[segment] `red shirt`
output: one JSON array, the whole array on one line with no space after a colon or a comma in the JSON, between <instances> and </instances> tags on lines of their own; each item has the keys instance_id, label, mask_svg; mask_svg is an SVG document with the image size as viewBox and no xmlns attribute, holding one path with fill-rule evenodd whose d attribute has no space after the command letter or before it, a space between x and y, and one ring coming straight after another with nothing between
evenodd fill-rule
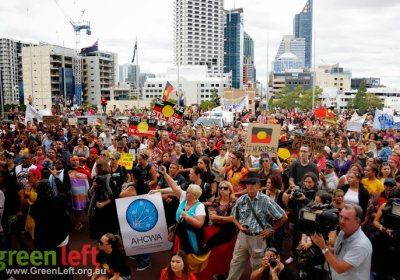
<instances>
[{"instance_id":1,"label":"red shirt","mask_svg":"<svg viewBox=\"0 0 400 280\"><path fill-rule=\"evenodd\" d=\"M191 271L190 274L188 278L176 277L173 279L178 280L197 280L197 279L193 273ZM165 269L162 269L161 273L160 280L167 280L167 268L163 268Z\"/></svg>"}]
</instances>

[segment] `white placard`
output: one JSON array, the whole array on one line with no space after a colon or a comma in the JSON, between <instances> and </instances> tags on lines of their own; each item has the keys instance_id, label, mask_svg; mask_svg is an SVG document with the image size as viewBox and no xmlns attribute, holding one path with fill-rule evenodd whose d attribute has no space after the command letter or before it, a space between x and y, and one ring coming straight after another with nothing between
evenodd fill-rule
<instances>
[{"instance_id":1,"label":"white placard","mask_svg":"<svg viewBox=\"0 0 400 280\"><path fill-rule=\"evenodd\" d=\"M116 204L121 233L125 251L127 256L170 250L170 244L168 240L168 233L161 194L159 193L150 195L143 195L125 198L117 199Z\"/></svg>"}]
</instances>

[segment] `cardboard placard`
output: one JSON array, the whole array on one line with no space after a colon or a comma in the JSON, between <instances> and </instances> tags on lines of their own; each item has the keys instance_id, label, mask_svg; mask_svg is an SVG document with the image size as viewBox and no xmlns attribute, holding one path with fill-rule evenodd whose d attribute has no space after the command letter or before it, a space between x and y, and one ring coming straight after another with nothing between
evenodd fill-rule
<instances>
[{"instance_id":1,"label":"cardboard placard","mask_svg":"<svg viewBox=\"0 0 400 280\"><path fill-rule=\"evenodd\" d=\"M68 118L68 123L69 125L77 127L78 123L78 119L75 117L70 117L72 118Z\"/></svg>"},{"instance_id":2,"label":"cardboard placard","mask_svg":"<svg viewBox=\"0 0 400 280\"><path fill-rule=\"evenodd\" d=\"M48 127L52 125L56 125L55 126L59 125L60 121L60 116L43 116L43 124Z\"/></svg>"},{"instance_id":3,"label":"cardboard placard","mask_svg":"<svg viewBox=\"0 0 400 280\"><path fill-rule=\"evenodd\" d=\"M324 147L327 146L327 139L323 138L319 138L305 135L296 135L293 144L292 148L298 150L300 149L301 145L306 145L310 147L312 151L316 151L320 152L323 151Z\"/></svg>"},{"instance_id":4,"label":"cardboard placard","mask_svg":"<svg viewBox=\"0 0 400 280\"><path fill-rule=\"evenodd\" d=\"M135 154L126 153L122 153L120 156L119 162L118 160L119 165L123 166L128 170L132 170L133 166L133 162L135 161Z\"/></svg>"},{"instance_id":5,"label":"cardboard placard","mask_svg":"<svg viewBox=\"0 0 400 280\"><path fill-rule=\"evenodd\" d=\"M281 126L274 124L269 124L251 123L248 127L247 139L246 144L245 150L247 154L254 155L258 155L261 153L278 153L278 148L279 138Z\"/></svg>"}]
</instances>

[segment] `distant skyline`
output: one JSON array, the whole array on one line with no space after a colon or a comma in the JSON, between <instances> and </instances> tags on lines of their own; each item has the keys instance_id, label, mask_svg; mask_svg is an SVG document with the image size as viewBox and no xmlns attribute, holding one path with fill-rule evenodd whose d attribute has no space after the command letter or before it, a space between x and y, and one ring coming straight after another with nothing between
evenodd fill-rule
<instances>
[{"instance_id":1,"label":"distant skyline","mask_svg":"<svg viewBox=\"0 0 400 280\"><path fill-rule=\"evenodd\" d=\"M400 0L354 0L350 1L340 0L332 1L314 0L314 29L316 40L316 65L339 63L342 67L349 68L355 77L379 77L384 85L400 89L400 49L398 45L400 38L398 19L400 12ZM132 0L105 1L101 0L58 0L66 14L74 20L78 19L81 9L85 9L84 19L91 22L92 36L81 33L81 47L91 46L98 38L100 50L115 52L118 56L118 63L122 65L131 62L136 36L138 40L138 54L139 64L142 72L161 73L173 64L173 0L150 0L146 1ZM40 41L74 48L74 34L73 29L54 0L20 0L16 1L0 1L1 37L36 43ZM257 68L257 79L265 85L267 69L267 33L270 35L269 60L271 64L279 46L282 36L293 34L293 16L304 8L306 0L286 0L276 1L254 0L225 0L225 9L236 8L244 8L244 29L255 41L255 64Z\"/></svg>"}]
</instances>

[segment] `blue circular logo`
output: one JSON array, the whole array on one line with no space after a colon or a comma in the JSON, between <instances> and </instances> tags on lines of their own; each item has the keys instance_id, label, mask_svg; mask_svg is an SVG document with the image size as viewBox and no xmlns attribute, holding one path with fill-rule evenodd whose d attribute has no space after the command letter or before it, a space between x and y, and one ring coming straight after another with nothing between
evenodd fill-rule
<instances>
[{"instance_id":1,"label":"blue circular logo","mask_svg":"<svg viewBox=\"0 0 400 280\"><path fill-rule=\"evenodd\" d=\"M152 229L156 224L158 220L158 213L157 209L154 204L150 201L145 199L138 199L131 203L127 209L126 218L128 223L133 230L140 232L146 232Z\"/></svg>"}]
</instances>

